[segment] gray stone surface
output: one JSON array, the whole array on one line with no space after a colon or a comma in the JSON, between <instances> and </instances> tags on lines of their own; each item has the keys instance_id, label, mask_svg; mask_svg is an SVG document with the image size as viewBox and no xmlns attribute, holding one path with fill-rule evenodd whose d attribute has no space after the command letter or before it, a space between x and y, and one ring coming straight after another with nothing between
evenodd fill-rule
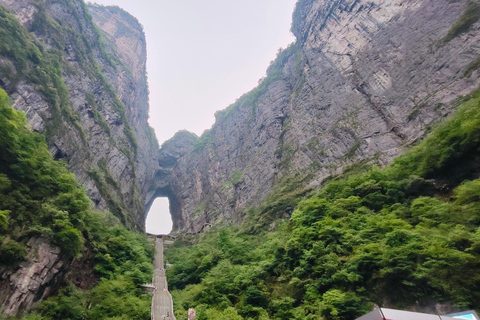
<instances>
[{"instance_id":1,"label":"gray stone surface","mask_svg":"<svg viewBox=\"0 0 480 320\"><path fill-rule=\"evenodd\" d=\"M46 134L50 150L55 157L64 159L86 189L96 208L108 209L108 202L116 202L127 227L140 229L144 227L145 213L156 196L169 197L175 230L179 232L197 232L212 222L237 223L242 221L242 215L249 207L258 205L284 178L304 179L306 187L318 187L326 177L342 172L345 167L363 161L387 164L407 146L422 138L427 130L454 110L456 96L467 94L479 86L478 72L463 78L464 71L480 54L479 23L447 44L441 41L466 7L467 0L302 0L294 16L293 30L298 40L296 47L279 56L274 80L268 79L248 96L240 98L236 105L216 115L217 121L210 131L200 138L186 132L178 134L159 148L148 127L148 103L145 67L145 41L142 29L136 20L120 9L90 6L93 20L103 32L105 51L115 58L112 66L101 51L92 25L81 1L68 2L55 0L47 2L47 13L53 19L81 32L92 44L92 56L107 81L124 105L127 119L136 136L138 151L132 162L127 155L134 153L124 131L125 126L106 85L83 69L72 43L67 41L64 58L71 72L64 72L62 76L68 89L69 99L85 137L70 123L61 123L62 131L47 132L53 118L52 107L33 84L24 79L16 83L8 83L7 77L0 75L1 83L13 99L15 108L25 111L32 129ZM21 308L28 309L39 299L47 296L61 280L69 263L44 241L34 238L26 261L16 270L0 270L0 304L12 315ZM28 28L35 16L36 7L26 0L0 0ZM88 173L93 170L102 171L102 161L114 184L102 191ZM95 119L92 106L86 97L87 92L92 95L102 117L111 129L109 135ZM47 47L52 44L48 36L35 35ZM8 58L0 57L0 65L12 65ZM39 261L34 252L43 252Z\"/></svg>"},{"instance_id":2,"label":"gray stone surface","mask_svg":"<svg viewBox=\"0 0 480 320\"><path fill-rule=\"evenodd\" d=\"M0 266L0 280L0 313L13 316L31 309L37 301L49 296L53 291L57 289L65 272L67 271L71 261L67 256L61 254L60 249L51 246L45 239L39 238L31 238L27 244L28 254L25 261L20 264L19 268L14 270Z\"/></svg>"},{"instance_id":3,"label":"gray stone surface","mask_svg":"<svg viewBox=\"0 0 480 320\"><path fill-rule=\"evenodd\" d=\"M47 99L27 79L5 86L14 103L14 108L24 111L33 130L45 133L51 153L58 158L63 158L68 162L69 168L86 189L96 208L101 209L112 209L112 201L118 209L116 214L127 226L140 230L144 228L146 196L154 182L155 172L158 168L157 159L158 144L148 124L148 92L146 72L146 44L142 26L134 17L117 7L89 6L90 14L81 1L74 1L70 5L62 1L48 1L45 5L46 12L50 18L83 35L91 45L91 56L108 83L125 107L126 118L134 133L138 147L137 156L125 132L126 125L122 119L108 88L76 54L74 36L65 40L65 60L67 65L61 75L68 89L70 105L85 135L85 139L76 127L65 121L51 130L45 129L52 120L52 108ZM33 24L38 8L30 1L24 0L20 1L0 0L0 3L9 9L27 29ZM93 170L100 172L107 187L100 188L88 173ZM97 24L101 31L105 50L113 64L106 57L96 36L92 22ZM47 48L52 46L51 35L34 34L36 38ZM100 115L110 128L109 134L95 118L94 107L98 109ZM107 185L106 173L116 182L117 186ZM96 106L91 106L86 95L91 94ZM0 57L0 64L10 63L6 57ZM106 164L105 170L98 165L102 161ZM128 153L132 154L132 160L128 158ZM91 12L93 20L88 19Z\"/></svg>"},{"instance_id":4,"label":"gray stone surface","mask_svg":"<svg viewBox=\"0 0 480 320\"><path fill-rule=\"evenodd\" d=\"M81 130L64 118L55 124L53 115L55 108L27 77L15 83L8 82L8 75L0 74L0 82L12 99L14 108L25 111L31 129L45 134L50 151L55 157L66 160L69 168L86 190L95 209L110 209L112 201L120 209L116 213L125 225L133 229L143 230L145 221L146 195L155 183L155 173L158 169L157 154L159 146L148 125L148 92L145 67L146 61L145 39L141 25L131 16L118 8L92 7L93 22L90 18L83 1L53 1L44 2L47 15L67 30L81 34L91 45L90 55L94 62L90 64L82 62L75 49L75 34L65 38L64 60L62 77L68 90L69 105L76 117ZM28 256L17 269L5 269L0 265L0 313L12 315L29 310L35 303L49 296L62 281L71 261L62 255L59 249L52 246L44 240L33 238L28 242ZM8 8L29 31L39 7L29 0L0 0L0 4ZM110 93L109 85L125 107L126 119L133 130L138 147L137 156L125 133L125 125ZM104 31L103 42L113 64L106 57L95 34L93 21ZM52 47L52 34L33 34L38 42L46 48ZM91 176L92 171L100 172L105 186L101 191ZM109 134L94 116L94 105L109 128ZM107 86L98 75L92 72L91 65L96 65L107 81ZM0 57L0 65L14 65L7 57ZM86 95L92 95L94 103L88 100ZM107 182L107 175L111 177L111 182ZM132 153L132 160L127 156Z\"/></svg>"},{"instance_id":5,"label":"gray stone surface","mask_svg":"<svg viewBox=\"0 0 480 320\"><path fill-rule=\"evenodd\" d=\"M268 89L259 94L255 103L241 102L232 110L217 114L217 121L206 137L199 138L207 144L180 159L170 175L170 187L178 203L173 209L174 225L178 231L194 232L200 230L204 224L221 220L225 223L238 222L248 207L258 205L261 201L284 176L300 179L308 175L307 187L318 187L326 177L342 172L344 167L364 160L386 165L407 146L423 137L428 128L452 112L458 95L465 95L477 88L479 81L477 71L467 78L462 74L480 52L479 22L468 31L447 43L440 41L465 10L467 1L431 0L306 0L294 14L293 29L300 48L283 63L280 77L268 85Z\"/></svg>"}]
</instances>

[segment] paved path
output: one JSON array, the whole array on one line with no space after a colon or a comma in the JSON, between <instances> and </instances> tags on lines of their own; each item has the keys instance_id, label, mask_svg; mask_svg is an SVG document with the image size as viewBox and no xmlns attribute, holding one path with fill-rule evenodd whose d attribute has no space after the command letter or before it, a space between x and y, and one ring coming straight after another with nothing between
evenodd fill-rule
<instances>
[{"instance_id":1,"label":"paved path","mask_svg":"<svg viewBox=\"0 0 480 320\"><path fill-rule=\"evenodd\" d=\"M167 281L166 279L163 258L163 238L156 238L156 253L154 261L154 269L153 284L156 288L153 294L151 314L151 320L176 320L173 314L173 302L171 294L168 291Z\"/></svg>"}]
</instances>

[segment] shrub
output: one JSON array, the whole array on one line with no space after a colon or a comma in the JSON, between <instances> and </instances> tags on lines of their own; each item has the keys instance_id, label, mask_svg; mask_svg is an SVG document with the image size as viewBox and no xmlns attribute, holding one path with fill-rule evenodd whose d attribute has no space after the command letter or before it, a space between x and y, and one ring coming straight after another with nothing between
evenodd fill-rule
<instances>
[{"instance_id":1,"label":"shrub","mask_svg":"<svg viewBox=\"0 0 480 320\"><path fill-rule=\"evenodd\" d=\"M14 266L25 259L27 255L27 251L24 245L13 240L9 240L6 244L3 244L0 248L0 263L10 266Z\"/></svg>"}]
</instances>

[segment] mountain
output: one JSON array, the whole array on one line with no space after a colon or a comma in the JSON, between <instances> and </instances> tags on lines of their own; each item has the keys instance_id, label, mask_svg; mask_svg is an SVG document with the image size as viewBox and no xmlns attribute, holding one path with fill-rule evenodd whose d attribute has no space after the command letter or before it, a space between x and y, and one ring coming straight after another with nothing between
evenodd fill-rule
<instances>
[{"instance_id":1,"label":"mountain","mask_svg":"<svg viewBox=\"0 0 480 320\"><path fill-rule=\"evenodd\" d=\"M477 70L478 64L478 6L476 2L443 0L437 1L397 0L393 1L335 0L302 0L297 3L293 16L292 29L297 41L280 52L267 71L267 75L257 88L239 98L234 104L216 114L216 123L198 139L192 151L180 159L169 176L170 199L175 231L197 232L207 224L221 221L228 224L242 222L252 208L257 208L268 197L278 197L287 190L314 189L322 185L324 180L341 173L348 168L362 164L386 165L406 147L413 144L423 137L430 127L451 113L458 106L457 97L468 94L479 85ZM288 216L294 207L286 205L283 216Z\"/></svg>"},{"instance_id":2,"label":"mountain","mask_svg":"<svg viewBox=\"0 0 480 320\"><path fill-rule=\"evenodd\" d=\"M300 319L355 320L378 306L440 315L479 308L480 234L480 143L479 32L480 6L478 1L380 1L305 0L297 2L292 25L297 41L279 54L267 71L267 76L259 86L226 109L216 114L216 123L194 143L192 151L178 160L169 177L176 204L172 213L178 233L175 244L166 250L166 258L171 265L167 274L177 316L186 315L188 308L195 308L198 319Z\"/></svg>"},{"instance_id":3,"label":"mountain","mask_svg":"<svg viewBox=\"0 0 480 320\"><path fill-rule=\"evenodd\" d=\"M416 144L438 123L455 112L463 102L479 98L472 92L479 87L479 30L480 7L477 1L457 0L299 0L296 6L291 27L297 41L279 52L260 84L227 108L216 113L216 123L200 137L183 130L159 147L148 121L148 96L145 37L140 22L120 8L86 4L81 0L0 0L0 88L2 119L6 133L0 140L5 146L0 174L1 205L0 210L0 311L13 316L27 311L54 293L67 279L73 287L64 286L58 299L48 300L44 311L89 313L92 318L119 305L122 293L141 297L141 317L148 318L148 298L136 291L139 284L149 278L149 249L145 239L131 230L143 233L146 213L156 197L168 197L176 234L197 233L213 225L243 225L248 232L266 227L276 231L285 219L294 218L290 227L293 234L281 234L291 247L274 247L275 261L265 274L291 280L282 290L309 283L316 271L308 270L312 242L296 244L297 238L307 239L303 227L320 234L331 232L308 217L317 215L319 203L334 201L324 207L357 211L367 206L373 222L384 200L402 199L401 207L410 205L405 185L418 191L415 196L432 196L440 189L439 197L460 194L464 200L451 200L457 211L472 200L467 186L453 191L466 176L475 178L475 161L465 159L466 151L455 148L466 140L447 140L453 144L431 152L445 153L448 161L459 161L452 172L444 168L442 179L423 181L439 160L408 160L400 187L385 195L376 189L387 178L377 180L376 172L341 185L333 196L335 184L313 201L310 197L330 181L373 165L386 166L406 148ZM231 271L240 264L242 240L231 240L228 231L220 233L221 255L187 264L207 273L222 258L231 259L215 270ZM301 303L304 291L289 290L300 296L286 298L280 294L273 297L275 314ZM355 305L368 298L353 296L346 285L343 292L321 288L323 302L343 296ZM251 287L247 301L266 307L261 289L277 293L274 282L261 288ZM199 282L203 274L192 273L175 278L176 286ZM457 250L478 250L477 239L453 241ZM406 228L396 241L407 235L409 244L428 239ZM103 304L102 289L116 297L107 309ZM360 205L356 192L371 190L373 195ZM82 310L64 308L72 301L82 304ZM476 221L472 215L463 227L473 229ZM14 109L25 112L26 120L8 106L7 94ZM349 276L348 270L339 268L338 280ZM421 288L421 280L404 284L403 294L410 284ZM377 289L365 274L365 287ZM470 303L463 291L459 303ZM441 269L432 268L427 278ZM437 283L428 288L441 291ZM125 315L118 310L111 317ZM280 317L292 318L288 311ZM388 297L391 304L399 297ZM119 287L130 288L127 294ZM94 297L92 310L89 298Z\"/></svg>"},{"instance_id":4,"label":"mountain","mask_svg":"<svg viewBox=\"0 0 480 320\"><path fill-rule=\"evenodd\" d=\"M90 6L92 16L82 1L53 2L11 1L1 1L4 8L14 14L7 19L18 20L22 25L3 26L4 32L9 27L21 35L20 40L12 33L4 35L6 40L2 52L2 86L12 98L14 108L25 112L33 130L45 134L51 153L58 159L66 159L70 169L85 188L97 208L111 210L128 226L142 231L144 224L145 208L143 196L152 181L156 167L156 155L158 147L154 134L148 123L148 91L145 66L146 62L146 50L143 29L136 19L121 9L96 6ZM98 25L107 31L102 30L93 23L98 19L111 19L111 25L99 20ZM15 43L27 43L27 48L22 48ZM40 58L31 56L36 53Z\"/></svg>"},{"instance_id":5,"label":"mountain","mask_svg":"<svg viewBox=\"0 0 480 320\"><path fill-rule=\"evenodd\" d=\"M143 28L133 16L116 7L86 6L82 0L56 1L1 0L0 5L0 85L10 97L14 108L25 112L31 131L44 135L50 153L55 159L64 161L86 192L95 210L109 210L124 225L132 230L143 231L146 212L146 195L152 187L158 166L157 161L158 145L153 131L148 124L148 92L146 72L146 46ZM21 210L3 202L1 210L8 209L11 229L7 229L6 238L2 236L4 254L16 253L26 260L20 264L0 265L1 309L5 314L11 315L28 310L38 301L48 296L58 288L78 252L59 245L59 234L66 231L75 243L78 239L80 247L84 241L88 248L80 260L75 260L74 268L84 270L86 280L75 277L79 283L96 281L87 279L93 275L92 256L96 251L83 226L72 222L71 229L48 231L55 226L44 225L50 213L42 209L53 201L50 197L44 197L44 202L26 210L33 210L41 220L36 222L22 216ZM8 167L1 167L2 172L12 181L19 178L8 171ZM23 197L34 197L35 191L30 195L26 192ZM24 218L23 225L16 226Z\"/></svg>"}]
</instances>

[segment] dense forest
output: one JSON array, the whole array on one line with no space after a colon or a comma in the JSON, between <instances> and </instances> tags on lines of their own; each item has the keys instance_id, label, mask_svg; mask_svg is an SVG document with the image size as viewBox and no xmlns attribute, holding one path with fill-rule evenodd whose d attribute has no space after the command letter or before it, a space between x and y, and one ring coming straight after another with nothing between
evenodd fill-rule
<instances>
[{"instance_id":1,"label":"dense forest","mask_svg":"<svg viewBox=\"0 0 480 320\"><path fill-rule=\"evenodd\" d=\"M0 89L0 188L0 261L3 271L16 268L25 258L27 254L26 242L32 238L41 238L60 249L69 259L86 257L94 260L95 288L82 290L67 280L57 295L41 303L36 310L24 319L145 319L150 319L151 296L143 291L138 285L151 282L154 245L148 242L145 235L127 230L113 214L91 210L90 201L76 180L74 175L68 171L64 162L54 160L48 151L44 136L30 131L24 114L11 108L9 99L6 93Z\"/></svg>"},{"instance_id":2,"label":"dense forest","mask_svg":"<svg viewBox=\"0 0 480 320\"><path fill-rule=\"evenodd\" d=\"M417 307L426 310L440 302L451 310L480 307L480 184L478 163L480 147L480 90L472 94L458 99L458 111L435 128L426 139L408 150L387 167L358 165L331 179L317 192L296 190L290 182L272 193L265 203L244 213L246 222L240 226L214 228L204 234L184 236L166 251L167 261L173 265L167 272L178 318L182 320L188 308L196 308L198 319L320 319L330 320L353 319L370 311L374 305L401 308ZM296 208L289 219L274 220L291 207Z\"/></svg>"}]
</instances>

